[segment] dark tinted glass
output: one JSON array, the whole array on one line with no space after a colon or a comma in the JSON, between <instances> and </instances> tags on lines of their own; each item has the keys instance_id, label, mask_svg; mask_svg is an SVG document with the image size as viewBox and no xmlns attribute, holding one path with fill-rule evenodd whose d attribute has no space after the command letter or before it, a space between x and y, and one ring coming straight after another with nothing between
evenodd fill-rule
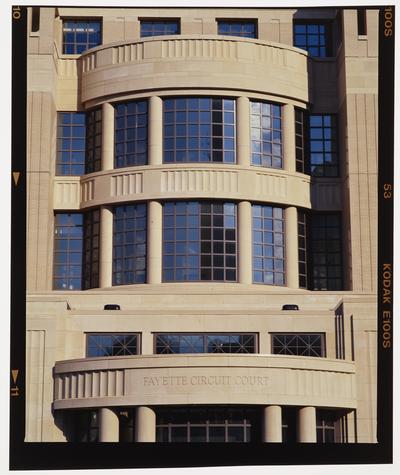
<instances>
[{"instance_id":1,"label":"dark tinted glass","mask_svg":"<svg viewBox=\"0 0 400 475\"><path fill-rule=\"evenodd\" d=\"M100 45L102 40L101 35L101 21L70 20L63 20L63 54L80 54L90 48Z\"/></svg>"}]
</instances>

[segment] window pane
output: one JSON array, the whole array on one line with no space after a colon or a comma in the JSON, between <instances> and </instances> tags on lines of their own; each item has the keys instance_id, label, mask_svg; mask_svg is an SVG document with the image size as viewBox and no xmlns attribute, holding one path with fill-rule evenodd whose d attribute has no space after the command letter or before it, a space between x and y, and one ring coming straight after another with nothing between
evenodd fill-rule
<instances>
[{"instance_id":1,"label":"window pane","mask_svg":"<svg viewBox=\"0 0 400 475\"><path fill-rule=\"evenodd\" d=\"M285 259L283 250L284 248L284 227L282 209L274 207L258 205L252 205L253 221L253 282L256 283L264 282L265 284L284 285L284 279ZM261 270L267 271L262 278L260 274Z\"/></svg>"},{"instance_id":2,"label":"window pane","mask_svg":"<svg viewBox=\"0 0 400 475\"><path fill-rule=\"evenodd\" d=\"M325 353L324 334L293 334L290 333L286 334L272 334L272 348L273 354L278 354L302 356L324 357Z\"/></svg>"},{"instance_id":3,"label":"window pane","mask_svg":"<svg viewBox=\"0 0 400 475\"><path fill-rule=\"evenodd\" d=\"M256 38L256 22L252 20L248 21L240 20L234 20L228 21L218 21L218 34L224 35L244 37L252 38Z\"/></svg>"},{"instance_id":4,"label":"window pane","mask_svg":"<svg viewBox=\"0 0 400 475\"><path fill-rule=\"evenodd\" d=\"M342 263L341 240L341 233L340 214L314 214L310 216L311 222L311 229L310 242L312 270L311 290L338 290L342 289Z\"/></svg>"},{"instance_id":5,"label":"window pane","mask_svg":"<svg viewBox=\"0 0 400 475\"><path fill-rule=\"evenodd\" d=\"M156 334L156 354L169 353L256 353L255 334L220 334L216 335L206 334Z\"/></svg>"},{"instance_id":6,"label":"window pane","mask_svg":"<svg viewBox=\"0 0 400 475\"><path fill-rule=\"evenodd\" d=\"M163 230L163 281L214 280L236 281L236 207L233 203L187 202L177 202L164 205ZM224 268L229 268L230 272L224 272Z\"/></svg>"},{"instance_id":7,"label":"window pane","mask_svg":"<svg viewBox=\"0 0 400 475\"><path fill-rule=\"evenodd\" d=\"M202 98L190 97L164 100L164 162L216 162L235 163L235 121L234 100L219 98Z\"/></svg>"},{"instance_id":8,"label":"window pane","mask_svg":"<svg viewBox=\"0 0 400 475\"><path fill-rule=\"evenodd\" d=\"M79 54L91 48L101 44L101 21L70 20L63 20L63 54Z\"/></svg>"},{"instance_id":9,"label":"window pane","mask_svg":"<svg viewBox=\"0 0 400 475\"><path fill-rule=\"evenodd\" d=\"M54 242L54 257L53 278L53 288L56 290L80 290L82 287L82 261L83 237L82 214L57 213L55 217Z\"/></svg>"},{"instance_id":10,"label":"window pane","mask_svg":"<svg viewBox=\"0 0 400 475\"><path fill-rule=\"evenodd\" d=\"M339 176L338 159L336 149L337 134L336 123L336 117L333 115L319 115L313 114L309 116L309 135L310 159L311 175L318 176Z\"/></svg>"},{"instance_id":11,"label":"window pane","mask_svg":"<svg viewBox=\"0 0 400 475\"><path fill-rule=\"evenodd\" d=\"M146 37L164 35L172 35L180 33L179 20L162 20L164 21L158 20L157 21L151 20L141 20L140 24L141 28L141 37Z\"/></svg>"},{"instance_id":12,"label":"window pane","mask_svg":"<svg viewBox=\"0 0 400 475\"><path fill-rule=\"evenodd\" d=\"M85 162L85 113L77 112L64 112L58 114L57 141L56 166L56 175L80 175L84 174Z\"/></svg>"},{"instance_id":13,"label":"window pane","mask_svg":"<svg viewBox=\"0 0 400 475\"><path fill-rule=\"evenodd\" d=\"M134 101L118 104L115 108L115 153L114 164L116 168L138 165L143 165L147 164L148 132L148 117L147 110L148 106L146 100L142 101Z\"/></svg>"},{"instance_id":14,"label":"window pane","mask_svg":"<svg viewBox=\"0 0 400 475\"><path fill-rule=\"evenodd\" d=\"M294 46L298 47L307 51L311 56L318 57L323 57L327 56L327 50L326 45L330 46L330 39L328 35L328 25L316 22L311 23L294 23Z\"/></svg>"},{"instance_id":15,"label":"window pane","mask_svg":"<svg viewBox=\"0 0 400 475\"><path fill-rule=\"evenodd\" d=\"M251 101L251 126L252 148L252 165L259 166L277 168L282 168L282 161L283 159L281 143L282 139L281 114L281 105L273 105L268 103Z\"/></svg>"},{"instance_id":16,"label":"window pane","mask_svg":"<svg viewBox=\"0 0 400 475\"><path fill-rule=\"evenodd\" d=\"M136 356L138 347L137 342L137 334L89 334L87 337L87 343L86 356L89 357L134 355Z\"/></svg>"}]
</instances>

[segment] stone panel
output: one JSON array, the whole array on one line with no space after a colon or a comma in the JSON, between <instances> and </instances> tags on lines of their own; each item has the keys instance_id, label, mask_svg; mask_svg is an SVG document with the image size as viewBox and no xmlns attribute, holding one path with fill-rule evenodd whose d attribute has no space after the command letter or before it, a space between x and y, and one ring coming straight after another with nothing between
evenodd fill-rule
<instances>
[{"instance_id":1,"label":"stone panel","mask_svg":"<svg viewBox=\"0 0 400 475\"><path fill-rule=\"evenodd\" d=\"M356 395L354 381L354 363L307 357L288 357L253 355L163 355L73 360L56 363L55 369L57 390L54 404L56 409L108 405L123 405L128 403L134 405L169 404L201 404L205 403L222 404L232 403L243 404L312 405L327 407L356 407ZM89 386L88 397L83 397L83 387ZM86 377L90 382L85 385Z\"/></svg>"}]
</instances>

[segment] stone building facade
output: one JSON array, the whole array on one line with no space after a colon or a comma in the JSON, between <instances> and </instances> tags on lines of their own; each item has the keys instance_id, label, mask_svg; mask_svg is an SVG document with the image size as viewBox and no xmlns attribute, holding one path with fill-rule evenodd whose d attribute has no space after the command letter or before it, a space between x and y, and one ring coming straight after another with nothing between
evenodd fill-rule
<instances>
[{"instance_id":1,"label":"stone building facade","mask_svg":"<svg viewBox=\"0 0 400 475\"><path fill-rule=\"evenodd\" d=\"M95 8L29 7L28 30L27 336L26 441L155 441L376 442L376 320L378 11L371 9Z\"/></svg>"}]
</instances>

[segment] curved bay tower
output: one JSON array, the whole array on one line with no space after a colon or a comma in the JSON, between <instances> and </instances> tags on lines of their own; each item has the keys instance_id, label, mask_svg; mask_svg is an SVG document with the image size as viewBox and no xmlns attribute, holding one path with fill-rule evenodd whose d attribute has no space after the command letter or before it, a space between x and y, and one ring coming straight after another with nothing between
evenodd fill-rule
<instances>
[{"instance_id":1,"label":"curved bay tower","mask_svg":"<svg viewBox=\"0 0 400 475\"><path fill-rule=\"evenodd\" d=\"M217 442L376 442L376 290L378 11L366 9L286 9L164 8L29 8L28 33L28 217L26 441Z\"/></svg>"}]
</instances>

